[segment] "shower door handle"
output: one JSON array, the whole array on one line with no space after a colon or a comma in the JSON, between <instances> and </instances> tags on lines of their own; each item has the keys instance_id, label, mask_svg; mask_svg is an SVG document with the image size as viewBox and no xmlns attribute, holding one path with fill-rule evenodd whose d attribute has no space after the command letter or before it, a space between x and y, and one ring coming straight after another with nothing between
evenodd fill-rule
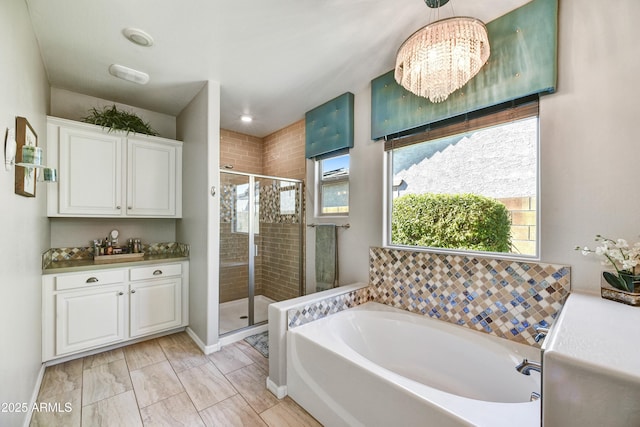
<instances>
[{"instance_id":1,"label":"shower door handle","mask_svg":"<svg viewBox=\"0 0 640 427\"><path fill-rule=\"evenodd\" d=\"M256 244L254 244L254 256L258 256L258 245Z\"/></svg>"}]
</instances>

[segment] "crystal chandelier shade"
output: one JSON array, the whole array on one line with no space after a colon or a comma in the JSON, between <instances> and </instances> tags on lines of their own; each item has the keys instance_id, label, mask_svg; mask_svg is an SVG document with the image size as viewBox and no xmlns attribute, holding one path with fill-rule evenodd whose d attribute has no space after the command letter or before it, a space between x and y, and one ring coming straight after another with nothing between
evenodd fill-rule
<instances>
[{"instance_id":1,"label":"crystal chandelier shade","mask_svg":"<svg viewBox=\"0 0 640 427\"><path fill-rule=\"evenodd\" d=\"M454 17L436 21L422 28L410 36L400 47L397 54L395 72L395 80L407 90L419 96L427 98L434 103L443 101L453 92L463 86L478 73L489 57L490 49L487 31L485 25L478 19L467 17Z\"/></svg>"}]
</instances>

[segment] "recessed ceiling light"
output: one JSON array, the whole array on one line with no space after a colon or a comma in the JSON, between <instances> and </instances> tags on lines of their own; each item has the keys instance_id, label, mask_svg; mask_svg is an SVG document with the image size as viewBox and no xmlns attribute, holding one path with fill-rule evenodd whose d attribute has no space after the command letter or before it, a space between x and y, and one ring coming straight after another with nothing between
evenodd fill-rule
<instances>
[{"instance_id":1,"label":"recessed ceiling light","mask_svg":"<svg viewBox=\"0 0 640 427\"><path fill-rule=\"evenodd\" d=\"M141 46L148 47L153 46L153 38L149 34L142 30L134 28L125 28L122 32L125 37L132 42Z\"/></svg>"},{"instance_id":2,"label":"recessed ceiling light","mask_svg":"<svg viewBox=\"0 0 640 427\"><path fill-rule=\"evenodd\" d=\"M148 83L149 79L149 75L146 73L127 67L117 64L111 64L109 68L109 73L114 76L119 78L139 84L144 84Z\"/></svg>"},{"instance_id":3,"label":"recessed ceiling light","mask_svg":"<svg viewBox=\"0 0 640 427\"><path fill-rule=\"evenodd\" d=\"M242 115L240 119L241 119L242 122L249 123L253 121L253 117L249 115Z\"/></svg>"}]
</instances>

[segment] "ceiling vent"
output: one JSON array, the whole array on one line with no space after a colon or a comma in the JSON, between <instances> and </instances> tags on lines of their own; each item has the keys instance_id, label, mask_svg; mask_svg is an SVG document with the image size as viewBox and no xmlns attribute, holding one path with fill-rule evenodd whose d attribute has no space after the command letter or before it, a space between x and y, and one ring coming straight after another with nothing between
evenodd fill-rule
<instances>
[{"instance_id":1,"label":"ceiling vent","mask_svg":"<svg viewBox=\"0 0 640 427\"><path fill-rule=\"evenodd\" d=\"M147 83L150 79L148 74L134 69L117 64L112 64L109 68L109 73L114 76L128 81L143 85Z\"/></svg>"},{"instance_id":2,"label":"ceiling vent","mask_svg":"<svg viewBox=\"0 0 640 427\"><path fill-rule=\"evenodd\" d=\"M148 47L152 46L154 42L152 37L149 34L142 30L134 28L125 28L122 32L125 37L133 43L144 47Z\"/></svg>"}]
</instances>

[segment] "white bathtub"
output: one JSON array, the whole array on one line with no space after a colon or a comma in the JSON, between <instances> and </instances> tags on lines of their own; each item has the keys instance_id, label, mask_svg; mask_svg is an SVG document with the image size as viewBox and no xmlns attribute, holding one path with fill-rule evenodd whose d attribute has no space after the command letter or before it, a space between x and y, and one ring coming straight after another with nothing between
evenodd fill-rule
<instances>
[{"instance_id":1,"label":"white bathtub","mask_svg":"<svg viewBox=\"0 0 640 427\"><path fill-rule=\"evenodd\" d=\"M519 373L514 368L524 358L540 362L540 351L534 348L377 303L370 302L287 331L287 389L289 395L326 426L423 426L444 427L449 426L526 427L540 426L540 401L530 401L531 392L540 392L540 374L534 371L529 377Z\"/></svg>"}]
</instances>

